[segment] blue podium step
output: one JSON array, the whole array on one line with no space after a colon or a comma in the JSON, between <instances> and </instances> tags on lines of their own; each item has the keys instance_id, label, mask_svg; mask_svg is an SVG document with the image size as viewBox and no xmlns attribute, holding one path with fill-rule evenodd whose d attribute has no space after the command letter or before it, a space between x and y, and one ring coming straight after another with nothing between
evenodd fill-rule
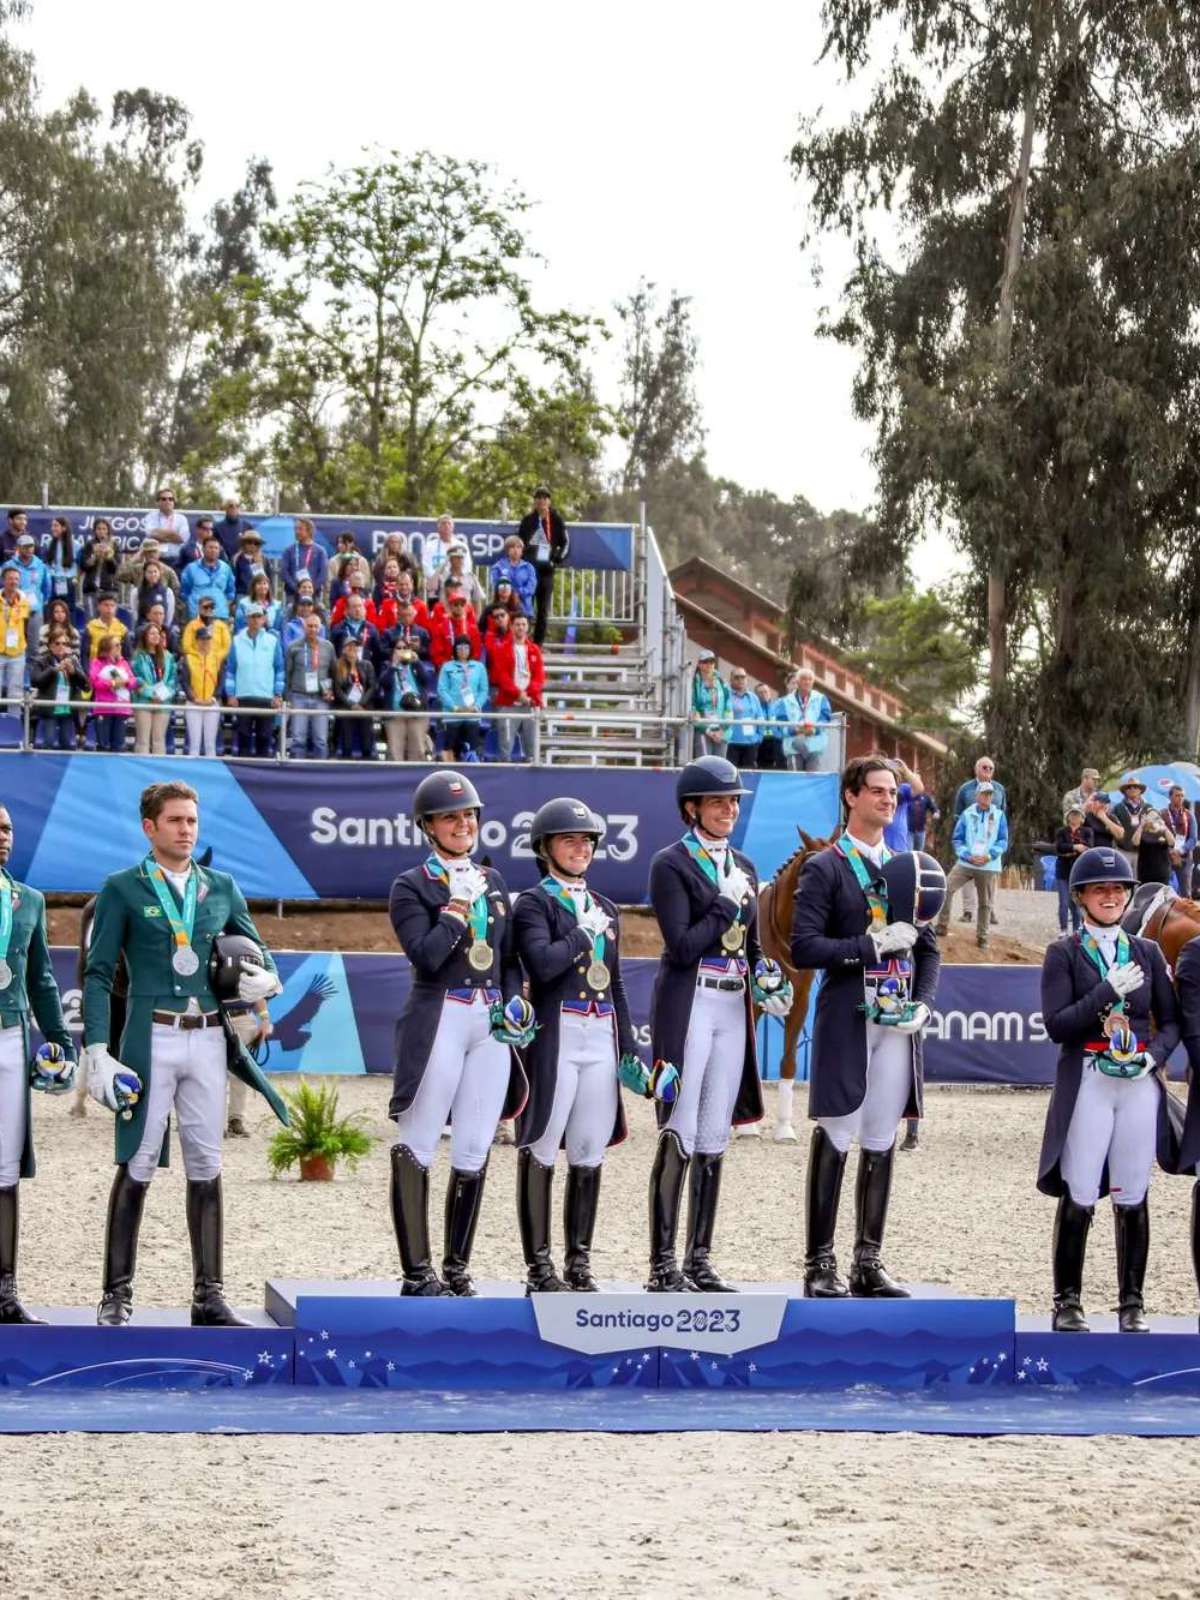
<instances>
[{"instance_id":1,"label":"blue podium step","mask_svg":"<svg viewBox=\"0 0 1200 1600\"><path fill-rule=\"evenodd\" d=\"M275 1279L267 1286L267 1303L275 1317L295 1330L297 1384L346 1389L562 1391L599 1388L746 1389L843 1389L860 1384L895 1390L1010 1383L1015 1323L1011 1300L958 1298L935 1286L916 1286L912 1300L805 1301L797 1283L759 1284L737 1295L653 1295L634 1285L603 1285L601 1293L525 1296L519 1285L480 1283L477 1298L403 1298L393 1280L357 1284Z\"/></svg>"},{"instance_id":2,"label":"blue podium step","mask_svg":"<svg viewBox=\"0 0 1200 1600\"><path fill-rule=\"evenodd\" d=\"M1014 1381L1017 1385L1082 1389L1130 1389L1167 1394L1200 1393L1200 1331L1195 1317L1149 1316L1149 1334L1119 1334L1115 1315L1087 1313L1091 1331L1085 1334L1052 1333L1048 1315L1018 1317L1014 1357Z\"/></svg>"},{"instance_id":3,"label":"blue podium step","mask_svg":"<svg viewBox=\"0 0 1200 1600\"><path fill-rule=\"evenodd\" d=\"M0 1389L195 1389L217 1387L240 1388L294 1383L294 1336L260 1310L239 1312L254 1325L245 1329L191 1328L187 1310L140 1308L125 1328L97 1328L94 1308L30 1307L31 1312L46 1319L47 1326L0 1326Z\"/></svg>"}]
</instances>

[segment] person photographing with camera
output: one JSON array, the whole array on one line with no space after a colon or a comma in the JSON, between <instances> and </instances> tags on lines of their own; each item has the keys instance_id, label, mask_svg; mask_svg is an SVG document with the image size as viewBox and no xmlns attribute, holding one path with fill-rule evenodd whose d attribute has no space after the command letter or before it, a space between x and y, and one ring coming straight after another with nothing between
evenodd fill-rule
<instances>
[{"instance_id":1,"label":"person photographing with camera","mask_svg":"<svg viewBox=\"0 0 1200 1600\"><path fill-rule=\"evenodd\" d=\"M389 760L419 762L427 759L429 716L414 714L426 711L433 684L432 672L427 661L429 638L427 631L416 625L414 607L407 601L398 606L398 624L389 636L390 650L388 661L381 674L378 691L378 705L381 710L407 713L402 716L384 717L383 726Z\"/></svg>"}]
</instances>

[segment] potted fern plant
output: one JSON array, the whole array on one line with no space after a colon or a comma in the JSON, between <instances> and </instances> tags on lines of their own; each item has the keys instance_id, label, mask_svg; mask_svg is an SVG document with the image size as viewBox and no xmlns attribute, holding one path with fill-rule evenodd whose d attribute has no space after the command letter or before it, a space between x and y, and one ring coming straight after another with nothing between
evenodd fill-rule
<instances>
[{"instance_id":1,"label":"potted fern plant","mask_svg":"<svg viewBox=\"0 0 1200 1600\"><path fill-rule=\"evenodd\" d=\"M344 1161L352 1170L375 1142L362 1125L365 1113L338 1116L338 1092L332 1083L315 1086L302 1078L295 1091L283 1094L290 1113L290 1126L278 1128L268 1146L267 1155L272 1175L278 1177L298 1164L301 1181L331 1181L337 1161Z\"/></svg>"}]
</instances>

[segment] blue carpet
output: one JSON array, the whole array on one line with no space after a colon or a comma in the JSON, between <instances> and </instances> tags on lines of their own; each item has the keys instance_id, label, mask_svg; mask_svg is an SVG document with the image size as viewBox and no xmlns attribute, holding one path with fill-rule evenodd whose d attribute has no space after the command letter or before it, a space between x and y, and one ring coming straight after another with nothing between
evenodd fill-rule
<instances>
[{"instance_id":1,"label":"blue carpet","mask_svg":"<svg viewBox=\"0 0 1200 1600\"><path fill-rule=\"evenodd\" d=\"M1200 1436L1200 1396L1172 1395L1155 1400L1125 1391L991 1388L939 1396L860 1389L828 1394L697 1391L609 1391L563 1394L322 1392L279 1389L187 1392L23 1391L0 1394L0 1435L75 1431L109 1433L310 1434L405 1433L775 1431L913 1432L973 1436L1028 1434L1071 1436L1111 1434L1151 1437Z\"/></svg>"}]
</instances>

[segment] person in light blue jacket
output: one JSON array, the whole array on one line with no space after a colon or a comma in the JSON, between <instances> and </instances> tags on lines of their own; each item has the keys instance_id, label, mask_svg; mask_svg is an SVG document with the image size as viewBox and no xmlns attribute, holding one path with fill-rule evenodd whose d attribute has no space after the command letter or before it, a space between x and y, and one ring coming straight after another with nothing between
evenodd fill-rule
<instances>
[{"instance_id":1,"label":"person in light blue jacket","mask_svg":"<svg viewBox=\"0 0 1200 1600\"><path fill-rule=\"evenodd\" d=\"M248 608L247 627L234 635L225 666L225 689L228 705L241 710L278 708L282 705L285 665L279 637L265 628L265 609L255 602ZM237 720L239 756L270 757L273 753L276 718L263 715L240 715Z\"/></svg>"},{"instance_id":2,"label":"person in light blue jacket","mask_svg":"<svg viewBox=\"0 0 1200 1600\"><path fill-rule=\"evenodd\" d=\"M190 619L197 617L200 599L211 597L214 601L214 615L225 621L230 617L235 597L235 580L233 570L222 558L220 541L214 533L204 540L202 560L188 562L180 577L180 591Z\"/></svg>"},{"instance_id":3,"label":"person in light blue jacket","mask_svg":"<svg viewBox=\"0 0 1200 1600\"><path fill-rule=\"evenodd\" d=\"M812 669L806 666L795 670L788 678L786 692L774 705L773 714L777 720L788 725L783 741L784 753L790 770L807 772L819 770L821 758L827 743L826 727L833 720L830 704L824 694L815 690L815 675Z\"/></svg>"},{"instance_id":4,"label":"person in light blue jacket","mask_svg":"<svg viewBox=\"0 0 1200 1600\"><path fill-rule=\"evenodd\" d=\"M977 945L981 950L987 948L990 930L992 901L1008 843L1008 827L1006 814L994 805L994 787L990 779L978 782L974 802L959 815L953 831L953 847L957 858L949 874L945 899L938 923L938 933L947 933L954 894L969 884L974 884L978 895L979 911L976 923Z\"/></svg>"},{"instance_id":5,"label":"person in light blue jacket","mask_svg":"<svg viewBox=\"0 0 1200 1600\"><path fill-rule=\"evenodd\" d=\"M471 658L471 639L464 634L455 639L452 658L443 664L437 677L437 695L443 710L482 712L488 704L489 686L486 670L482 662ZM476 717L448 719L445 725L446 748L452 752L456 760L480 760L484 736L480 721Z\"/></svg>"},{"instance_id":6,"label":"person in light blue jacket","mask_svg":"<svg viewBox=\"0 0 1200 1600\"><path fill-rule=\"evenodd\" d=\"M714 651L703 648L698 654L692 686L692 759L708 755L724 756L728 737L731 699L729 686L719 675Z\"/></svg>"},{"instance_id":7,"label":"person in light blue jacket","mask_svg":"<svg viewBox=\"0 0 1200 1600\"><path fill-rule=\"evenodd\" d=\"M32 535L23 532L17 539L15 555L2 565L15 569L19 575L19 586L28 601L36 621L40 621L40 617L51 596L51 582L49 570L44 562L35 554L35 541Z\"/></svg>"},{"instance_id":8,"label":"person in light blue jacket","mask_svg":"<svg viewBox=\"0 0 1200 1600\"><path fill-rule=\"evenodd\" d=\"M504 553L490 568L490 581L493 593L498 582L505 581L510 583L526 613L532 617L537 583L536 570L532 564L523 558L524 542L518 534L514 533L505 538Z\"/></svg>"},{"instance_id":9,"label":"person in light blue jacket","mask_svg":"<svg viewBox=\"0 0 1200 1600\"><path fill-rule=\"evenodd\" d=\"M745 669L734 667L730 677L730 726L726 756L738 769L751 769L757 766L757 756L763 733L760 723L764 710L757 694L749 687Z\"/></svg>"}]
</instances>

